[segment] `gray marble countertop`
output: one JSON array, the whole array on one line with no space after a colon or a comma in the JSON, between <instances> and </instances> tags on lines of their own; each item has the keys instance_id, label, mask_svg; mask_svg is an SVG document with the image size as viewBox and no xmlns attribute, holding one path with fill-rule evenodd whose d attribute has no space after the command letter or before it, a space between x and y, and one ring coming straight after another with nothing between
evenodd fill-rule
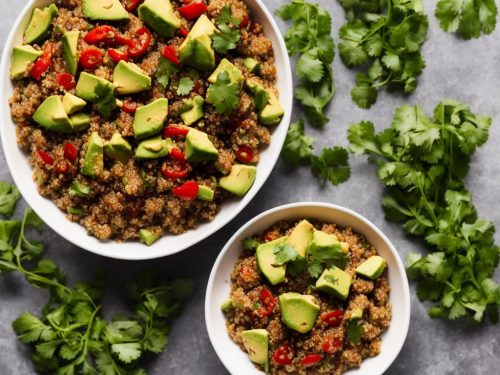
<instances>
[{"instance_id":1,"label":"gray marble countertop","mask_svg":"<svg viewBox=\"0 0 500 375\"><path fill-rule=\"evenodd\" d=\"M193 277L196 284L196 292L186 305L184 314L174 323L167 350L148 364L148 374L198 375L227 373L213 350L207 335L204 318L204 297L207 280L214 260L229 237L245 222L264 210L283 204L298 201L320 201L340 204L359 212L377 225L392 241L402 256L411 251L421 251L420 244L413 242L403 234L399 226L385 221L380 206L382 188L365 157L351 159L352 175L348 182L338 187L318 184L307 169L294 170L279 161L267 182L253 201L235 220L206 240L177 255L152 261L134 262L119 261L93 255L70 244L48 229L44 231L44 240L49 246L47 254L55 260L72 280L84 279L95 270L100 268L108 271L108 289L104 303L107 311L118 309L124 299L123 282L142 269L159 269L164 275ZM339 58L335 58L334 67L337 92L329 111L330 122L322 132L308 131L318 139L318 146L338 144L346 145L346 130L349 124L365 119L373 120L379 130L389 126L395 108L403 103L420 104L428 114L442 98L452 98L468 103L474 111L492 116L494 120L489 142L476 153L468 179L468 185L481 216L500 226L500 211L497 206L500 199L500 113L500 26L492 35L471 41L463 41L440 30L433 14L435 1L425 0L425 7L430 20L430 29L424 51L427 67L419 80L419 85L413 96L405 97L383 92L379 94L378 102L368 111L359 109L352 103L349 93L354 81L354 73L345 68ZM402 352L386 374L420 374L436 375L455 374L474 375L499 373L500 363L500 326L482 325L470 328L461 322L447 322L431 319L427 316L426 307L417 300L412 285L412 309L410 330ZM0 375L34 374L29 350L17 341L9 323L25 310L38 312L46 299L46 295L28 285L17 275L0 276ZM9 1L0 0L0 46L1 50L14 21L27 0ZM334 38L343 22L343 11L336 0L317 0L332 13L334 20ZM0 153L0 180L11 180L2 151ZM286 0L265 0L271 11ZM301 116L300 109L296 106L294 118ZM285 25L280 22L281 29L285 31ZM500 234L495 239L500 243Z\"/></svg>"}]
</instances>

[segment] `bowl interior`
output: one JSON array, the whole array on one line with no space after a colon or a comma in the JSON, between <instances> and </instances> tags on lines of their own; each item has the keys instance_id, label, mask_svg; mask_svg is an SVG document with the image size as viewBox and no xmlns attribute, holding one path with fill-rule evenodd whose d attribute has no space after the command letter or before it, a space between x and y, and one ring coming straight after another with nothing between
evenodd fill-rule
<instances>
[{"instance_id":1,"label":"bowl interior","mask_svg":"<svg viewBox=\"0 0 500 375\"><path fill-rule=\"evenodd\" d=\"M220 307L227 298L230 290L230 274L241 252L241 241L249 236L263 231L276 222L282 220L309 218L335 223L341 226L351 226L355 232L364 235L367 239L388 262L389 280L391 289L390 298L392 305L392 319L389 327L382 337L382 347L381 352L378 356L364 360L359 368L350 370L348 374L367 375L373 375L382 374L395 359L404 343L408 329L410 313L410 303L408 282L402 262L394 247L386 237L371 223L359 215L347 209L333 205L307 202L282 206L268 211L256 217L240 229L228 242L220 254L212 270L206 292L205 313L207 327L210 339L215 350L230 373L241 375L254 375L259 373L248 357L231 339L226 330L225 319Z\"/></svg>"},{"instance_id":2,"label":"bowl interior","mask_svg":"<svg viewBox=\"0 0 500 375\"><path fill-rule=\"evenodd\" d=\"M212 222L200 224L198 228L181 235L173 236L165 236L148 248L137 242L116 243L112 241L104 242L87 235L85 228L66 219L64 213L57 208L55 204L39 195L35 184L32 180L32 169L27 160L27 156L17 147L15 129L10 113L8 101L13 91L13 85L9 78L10 63L13 46L21 44L24 30L29 21L32 11L36 7L45 6L54 1L46 0L32 0L27 5L14 25L6 43L0 69L0 135L6 160L14 180L24 198L46 224L69 241L82 248L101 255L116 258L134 260L155 258L175 253L197 243L215 232L237 215L252 199L264 183L274 167L284 141L292 109L292 83L290 63L282 37L272 16L260 0L246 0L253 15L263 25L266 35L272 40L277 70L277 86L280 93L280 101L286 113L280 124L273 131L271 145L262 152L261 159L257 167L257 178L252 188L243 198L224 202L220 211Z\"/></svg>"}]
</instances>

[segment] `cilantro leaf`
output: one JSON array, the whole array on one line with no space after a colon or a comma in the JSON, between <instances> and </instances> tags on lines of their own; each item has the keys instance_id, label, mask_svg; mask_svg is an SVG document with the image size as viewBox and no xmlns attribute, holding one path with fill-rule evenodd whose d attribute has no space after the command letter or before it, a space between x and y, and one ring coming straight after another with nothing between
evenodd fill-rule
<instances>
[{"instance_id":1,"label":"cilantro leaf","mask_svg":"<svg viewBox=\"0 0 500 375\"><path fill-rule=\"evenodd\" d=\"M211 37L213 42L212 46L217 53L221 54L225 54L237 47L237 43L241 40L241 32L237 29L233 30L226 24L219 24L218 27L219 32L215 32Z\"/></svg>"},{"instance_id":2,"label":"cilantro leaf","mask_svg":"<svg viewBox=\"0 0 500 375\"><path fill-rule=\"evenodd\" d=\"M347 180L350 175L350 169L348 163L348 151L341 147L336 146L331 148L323 148L319 156L313 156L311 159L311 168L314 174L318 176L325 181L330 181L333 185L337 185Z\"/></svg>"},{"instance_id":3,"label":"cilantro leaf","mask_svg":"<svg viewBox=\"0 0 500 375\"><path fill-rule=\"evenodd\" d=\"M155 75L158 81L163 89L164 91L168 87L171 77L179 70L177 66L167 59L163 57L160 57L158 69Z\"/></svg>"},{"instance_id":4,"label":"cilantro leaf","mask_svg":"<svg viewBox=\"0 0 500 375\"><path fill-rule=\"evenodd\" d=\"M279 266L283 265L289 262L291 262L297 259L298 255L297 251L290 245L285 243L283 243L278 245L273 249L273 253L275 256L275 261L274 265Z\"/></svg>"},{"instance_id":5,"label":"cilantro leaf","mask_svg":"<svg viewBox=\"0 0 500 375\"><path fill-rule=\"evenodd\" d=\"M187 77L182 77L179 81L177 89L177 95L186 95L190 93L194 86L194 82L191 78Z\"/></svg>"},{"instance_id":6,"label":"cilantro leaf","mask_svg":"<svg viewBox=\"0 0 500 375\"><path fill-rule=\"evenodd\" d=\"M296 63L295 72L300 79L316 83L322 79L324 75L324 65L322 61L318 58L318 53L316 49L308 51L300 56Z\"/></svg>"},{"instance_id":7,"label":"cilantro leaf","mask_svg":"<svg viewBox=\"0 0 500 375\"><path fill-rule=\"evenodd\" d=\"M283 149L281 155L286 162L296 166L303 164L307 164L309 162L312 155L312 146L314 141L311 137L304 134L304 122L301 118L299 121L291 124L288 130Z\"/></svg>"},{"instance_id":8,"label":"cilantro leaf","mask_svg":"<svg viewBox=\"0 0 500 375\"><path fill-rule=\"evenodd\" d=\"M361 343L361 339L364 332L364 330L363 325L356 320L350 320L347 326L347 333L349 341L354 345L358 345Z\"/></svg>"},{"instance_id":9,"label":"cilantro leaf","mask_svg":"<svg viewBox=\"0 0 500 375\"><path fill-rule=\"evenodd\" d=\"M318 278L324 270L333 266L336 266L343 269L347 263L348 257L347 253L342 252L341 248L340 243L334 245L327 248L320 248L310 247L308 255L308 270L312 278Z\"/></svg>"},{"instance_id":10,"label":"cilantro leaf","mask_svg":"<svg viewBox=\"0 0 500 375\"><path fill-rule=\"evenodd\" d=\"M0 213L7 216L11 216L15 208L16 204L20 197L19 190L14 185L10 185L8 182L0 181Z\"/></svg>"},{"instance_id":11,"label":"cilantro leaf","mask_svg":"<svg viewBox=\"0 0 500 375\"><path fill-rule=\"evenodd\" d=\"M242 245L245 250L253 250L257 248L260 244L260 241L257 239L252 237L248 237L250 238L247 238L242 241Z\"/></svg>"},{"instance_id":12,"label":"cilantro leaf","mask_svg":"<svg viewBox=\"0 0 500 375\"><path fill-rule=\"evenodd\" d=\"M435 15L439 22L442 29L448 32L454 32L466 39L477 38L484 34L491 34L495 29L496 25L497 7L494 0L479 0L475 1L469 0L441 0L436 4Z\"/></svg>"},{"instance_id":13,"label":"cilantro leaf","mask_svg":"<svg viewBox=\"0 0 500 375\"><path fill-rule=\"evenodd\" d=\"M215 83L210 86L207 92L207 101L215 106L216 113L227 115L234 111L238 107L239 103L240 89L239 85L231 83L227 72L224 71L219 74Z\"/></svg>"},{"instance_id":14,"label":"cilantro leaf","mask_svg":"<svg viewBox=\"0 0 500 375\"><path fill-rule=\"evenodd\" d=\"M237 18L232 17L232 11L230 6L226 5L221 9L220 15L216 17L216 23L219 24L231 24L234 26L239 26L239 25L241 21Z\"/></svg>"},{"instance_id":15,"label":"cilantro leaf","mask_svg":"<svg viewBox=\"0 0 500 375\"><path fill-rule=\"evenodd\" d=\"M117 108L116 99L114 96L112 86L99 82L95 89L96 100L94 101L94 105L97 111L98 111L102 114L104 118L109 118L113 110Z\"/></svg>"}]
</instances>

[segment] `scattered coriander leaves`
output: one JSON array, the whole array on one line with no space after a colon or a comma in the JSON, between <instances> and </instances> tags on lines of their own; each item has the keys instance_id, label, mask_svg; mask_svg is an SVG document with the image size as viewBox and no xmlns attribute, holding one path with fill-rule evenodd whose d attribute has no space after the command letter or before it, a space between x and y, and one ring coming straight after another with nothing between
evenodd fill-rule
<instances>
[{"instance_id":1,"label":"scattered coriander leaves","mask_svg":"<svg viewBox=\"0 0 500 375\"><path fill-rule=\"evenodd\" d=\"M276 14L284 20L292 20L292 24L285 35L285 41L290 56L300 54L295 67L295 73L301 81L295 92L295 97L303 105L308 121L312 126L322 128L329 120L324 113L325 108L333 98L335 89L331 67L334 57L334 42L331 36L332 22L330 14L322 7L317 4L308 3L304 0L293 0L277 10Z\"/></svg>"},{"instance_id":2,"label":"scattered coriander leaves","mask_svg":"<svg viewBox=\"0 0 500 375\"><path fill-rule=\"evenodd\" d=\"M182 77L179 81L177 89L177 95L181 96L183 95L187 95L190 93L194 86L194 82L191 78L187 77Z\"/></svg>"},{"instance_id":3,"label":"scattered coriander leaves","mask_svg":"<svg viewBox=\"0 0 500 375\"><path fill-rule=\"evenodd\" d=\"M102 114L104 118L109 118L113 110L117 108L116 99L114 96L112 86L99 82L96 87L95 90L96 99L94 103L96 110Z\"/></svg>"},{"instance_id":4,"label":"scattered coriander leaves","mask_svg":"<svg viewBox=\"0 0 500 375\"><path fill-rule=\"evenodd\" d=\"M232 17L231 8L228 6L224 6L221 11L220 15L216 19L218 31L212 34L212 46L217 53L222 54L227 54L231 50L235 49L241 38L241 32L239 28L240 20Z\"/></svg>"},{"instance_id":5,"label":"scattered coriander leaves","mask_svg":"<svg viewBox=\"0 0 500 375\"><path fill-rule=\"evenodd\" d=\"M231 7L226 5L221 10L220 14L216 18L216 23L219 24L231 24L235 26L239 26L241 20L237 18L232 17L232 12Z\"/></svg>"},{"instance_id":6,"label":"scattered coriander leaves","mask_svg":"<svg viewBox=\"0 0 500 375\"><path fill-rule=\"evenodd\" d=\"M8 184L8 182L0 181L0 213L7 216L11 216L15 208L17 202L20 197L20 193L16 186Z\"/></svg>"},{"instance_id":7,"label":"scattered coriander leaves","mask_svg":"<svg viewBox=\"0 0 500 375\"><path fill-rule=\"evenodd\" d=\"M91 191L90 187L83 184L76 180L74 180L71 184L68 191L71 196L86 197L90 195Z\"/></svg>"},{"instance_id":8,"label":"scattered coriander leaves","mask_svg":"<svg viewBox=\"0 0 500 375\"><path fill-rule=\"evenodd\" d=\"M330 181L333 185L337 185L347 180L350 176L350 170L348 162L349 155L345 149L337 146L330 148L323 148L318 156L313 154L313 138L304 134L304 121L300 120L290 125L282 152L282 158L288 163L295 166L304 165L309 165L313 174L324 181Z\"/></svg>"},{"instance_id":9,"label":"scattered coriander leaves","mask_svg":"<svg viewBox=\"0 0 500 375\"><path fill-rule=\"evenodd\" d=\"M416 78L424 69L425 63L420 50L425 41L428 29L428 20L423 11L422 0L412 0L404 1L394 0L382 1L378 0L362 1L353 1L343 0L342 2L348 21L341 28L339 32L339 50L341 58L345 65L352 67L366 66L365 72L356 74L356 84L351 93L352 100L361 108L369 108L376 102L378 90L382 87L402 90L406 93L410 93L415 90L417 83Z\"/></svg>"},{"instance_id":10,"label":"scattered coriander leaves","mask_svg":"<svg viewBox=\"0 0 500 375\"><path fill-rule=\"evenodd\" d=\"M500 303L500 287L492 278L499 261L499 249L494 243L494 226L488 221L479 219L470 194L465 188L465 179L469 169L469 164L475 149L487 141L491 118L472 113L467 105L451 100L444 100L434 109L434 115L431 119L417 106L401 106L396 110L391 127L376 135L372 122L368 122L352 125L348 133L352 151L357 154L367 154L378 169L378 176L388 189L382 203L387 220L402 222L403 229L408 233L425 239L431 251L428 255L413 254L408 257L407 268L409 277L418 281L417 294L420 299L433 301L434 305L429 310L430 316L451 319L464 318L474 322L481 322L487 314L492 322L498 321L498 307Z\"/></svg>"},{"instance_id":11,"label":"scattered coriander leaves","mask_svg":"<svg viewBox=\"0 0 500 375\"><path fill-rule=\"evenodd\" d=\"M162 88L164 91L168 87L170 80L171 76L178 72L178 67L170 61L164 57L160 57L158 69L156 73L156 77Z\"/></svg>"},{"instance_id":12,"label":"scattered coriander leaves","mask_svg":"<svg viewBox=\"0 0 500 375\"><path fill-rule=\"evenodd\" d=\"M491 34L495 29L496 25L497 7L494 0L441 0L436 4L435 15L440 23L440 27L447 32L455 32L464 39L479 38L482 34Z\"/></svg>"},{"instance_id":13,"label":"scattered coriander leaves","mask_svg":"<svg viewBox=\"0 0 500 375\"><path fill-rule=\"evenodd\" d=\"M285 264L289 262L292 262L297 259L298 255L297 251L290 245L286 243L282 243L277 245L276 246L273 250L273 254L275 255L275 260L274 265L276 266L280 266Z\"/></svg>"},{"instance_id":14,"label":"scattered coriander leaves","mask_svg":"<svg viewBox=\"0 0 500 375\"><path fill-rule=\"evenodd\" d=\"M358 345L361 343L361 339L364 332L364 329L362 324L356 319L349 321L348 325L347 326L347 333L349 341L354 345Z\"/></svg>"},{"instance_id":15,"label":"scattered coriander leaves","mask_svg":"<svg viewBox=\"0 0 500 375\"><path fill-rule=\"evenodd\" d=\"M242 241L242 245L245 250L254 250L260 245L260 241L257 239L253 237L248 237L250 238L247 238Z\"/></svg>"},{"instance_id":16,"label":"scattered coriander leaves","mask_svg":"<svg viewBox=\"0 0 500 375\"><path fill-rule=\"evenodd\" d=\"M139 360L147 353L159 353L166 347L169 330L168 322L180 312L182 301L192 293L192 283L187 280L178 279L167 282L161 282L149 274L140 278L130 287L130 295L135 304L135 314L127 318L122 314L117 314L110 323L103 319L101 302L103 286L103 277L98 275L94 280L93 284L78 282L71 287L66 283L66 277L52 260L43 258L44 244L26 239L26 231L31 227L41 229L43 222L30 210L26 210L22 220L0 221L0 273L20 272L33 287L49 290L50 297L41 317L26 311L13 322L13 328L21 342L32 347L34 352L32 358L35 369L43 373L74 374L92 374L99 373L111 375L128 374L146 374Z\"/></svg>"},{"instance_id":17,"label":"scattered coriander leaves","mask_svg":"<svg viewBox=\"0 0 500 375\"><path fill-rule=\"evenodd\" d=\"M227 115L234 111L239 106L240 89L240 85L230 82L229 74L224 71L219 74L215 83L210 86L207 92L207 101L215 106L216 113Z\"/></svg>"},{"instance_id":18,"label":"scattered coriander leaves","mask_svg":"<svg viewBox=\"0 0 500 375\"><path fill-rule=\"evenodd\" d=\"M336 244L327 248L322 248L318 249L310 246L308 255L309 259L308 270L311 276L317 279L325 269L330 268L334 266L344 269L348 259L348 254L342 252L340 243Z\"/></svg>"}]
</instances>

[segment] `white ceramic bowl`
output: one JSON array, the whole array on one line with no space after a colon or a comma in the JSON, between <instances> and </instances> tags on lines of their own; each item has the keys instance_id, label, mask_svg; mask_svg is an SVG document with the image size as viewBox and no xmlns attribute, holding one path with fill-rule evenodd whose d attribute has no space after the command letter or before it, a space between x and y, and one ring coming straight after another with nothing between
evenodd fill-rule
<instances>
[{"instance_id":1,"label":"white ceramic bowl","mask_svg":"<svg viewBox=\"0 0 500 375\"><path fill-rule=\"evenodd\" d=\"M403 264L395 248L383 233L372 223L360 215L346 208L326 203L302 202L277 207L261 214L251 220L238 230L227 243L219 255L212 269L207 288L205 303L205 318L209 336L212 344L217 354L229 372L235 375L255 375L261 373L250 361L247 354L240 349L231 339L226 330L225 318L221 310L221 304L228 298L230 290L230 275L237 260L241 253L241 241L249 236L260 233L278 221L305 218L310 218L338 224L340 226L350 226L355 232L363 235L377 250L380 255L385 258L388 264L388 273L391 290L390 299L392 306L392 319L389 328L382 336L382 345L381 352L378 356L366 359L362 363L360 367L347 372L352 375L381 375L387 369L396 358L402 347L406 338L409 326L410 314L410 298L408 282Z\"/></svg>"},{"instance_id":2,"label":"white ceramic bowl","mask_svg":"<svg viewBox=\"0 0 500 375\"><path fill-rule=\"evenodd\" d=\"M166 235L149 247L136 242L117 243L113 241L102 241L87 235L86 229L78 224L67 220L64 213L51 201L39 195L35 184L32 180L32 169L27 160L27 156L17 147L15 127L10 115L8 100L13 92L13 85L9 77L11 54L14 46L22 43L22 36L34 8L44 6L53 2L49 0L31 0L23 10L14 25L5 45L0 68L0 135L7 163L14 180L24 198L45 223L64 238L78 246L94 253L108 257L131 260L149 259L170 255L192 246L215 232L236 216L253 198L269 176L279 156L286 134L292 110L293 92L290 62L283 39L273 17L260 0L245 0L253 15L263 26L265 33L272 41L277 69L277 87L280 93L280 101L285 110L285 114L281 122L273 131L271 145L262 152L260 161L257 167L257 178L249 192L242 198L225 202L213 222L200 224L198 228L181 235Z\"/></svg>"}]
</instances>

